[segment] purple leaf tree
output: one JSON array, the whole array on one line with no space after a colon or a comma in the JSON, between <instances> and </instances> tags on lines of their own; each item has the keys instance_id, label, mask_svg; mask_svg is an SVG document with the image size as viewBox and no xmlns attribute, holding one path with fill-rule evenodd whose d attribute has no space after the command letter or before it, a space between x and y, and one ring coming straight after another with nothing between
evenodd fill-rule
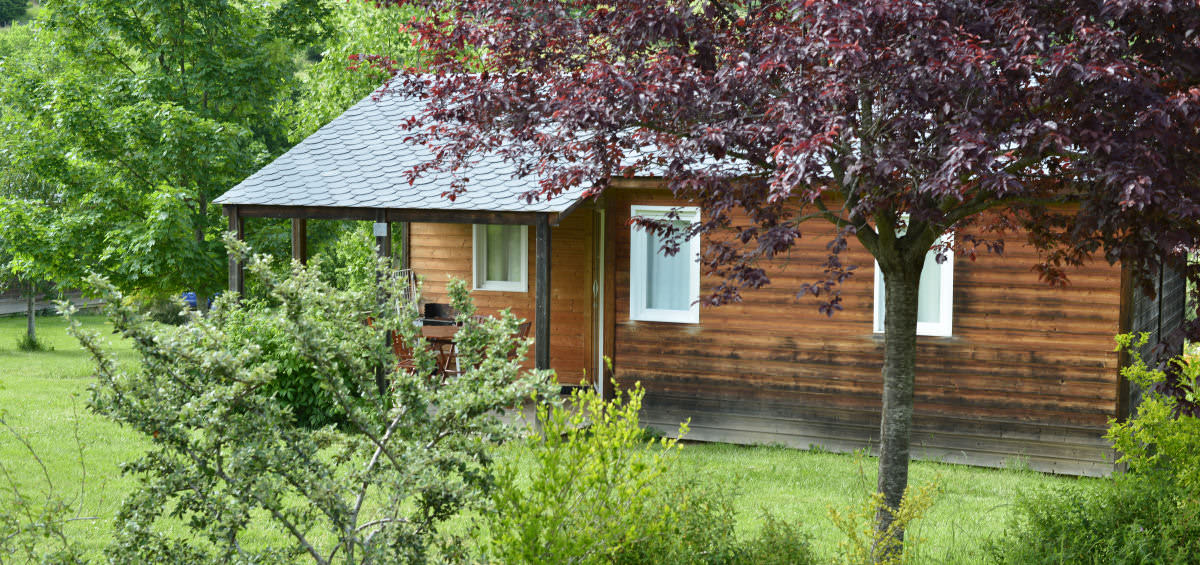
<instances>
[{"instance_id":1,"label":"purple leaf tree","mask_svg":"<svg viewBox=\"0 0 1200 565\"><path fill-rule=\"evenodd\" d=\"M853 238L877 259L886 285L885 346L878 489L893 510L907 487L914 384L918 283L927 254L950 231L958 253L1001 252L1005 236L1028 239L1041 253L1034 268L1048 284L1065 284L1069 267L1091 260L1125 263L1144 276L1168 265L1196 280L1198 270L1186 263L1200 232L1200 5L1190 0L1022 0L690 1L612 0L599 3L537 0L411 1L437 15L411 24L429 64L400 73L391 87L428 97L428 113L407 125L439 147L438 158L412 171L451 170L479 151L497 151L542 182L533 197L545 198L579 185L599 194L618 176L657 175L676 196L703 205L707 216L696 232L736 231L736 237L707 245L703 266L722 280L703 300L714 305L738 300L742 292L771 283L761 263L793 247L803 222L827 222L836 227L821 278L798 288L832 316L840 307L839 285L854 271L838 257ZM876 548L881 557L900 550L901 531ZM876 515L878 532L887 532L893 515L885 508ZM752 222L732 222L735 213Z\"/></svg>"}]
</instances>

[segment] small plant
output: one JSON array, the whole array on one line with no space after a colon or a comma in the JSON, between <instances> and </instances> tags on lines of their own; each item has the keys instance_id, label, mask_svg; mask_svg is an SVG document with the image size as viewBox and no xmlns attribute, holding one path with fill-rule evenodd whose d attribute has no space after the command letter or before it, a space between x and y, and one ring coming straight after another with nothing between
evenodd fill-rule
<instances>
[{"instance_id":1,"label":"small plant","mask_svg":"<svg viewBox=\"0 0 1200 565\"><path fill-rule=\"evenodd\" d=\"M6 436L14 440L27 461L19 468L9 468L0 459L0 563L37 563L80 564L86 562L78 540L69 538L65 532L67 523L75 520L92 519L79 516L75 502L56 489L51 473L39 454L25 436L8 422L5 414L0 411L0 437ZM83 446L79 439L77 418L75 420L74 439L80 455L79 463L83 466ZM87 486L81 478L80 492Z\"/></svg>"},{"instance_id":2,"label":"small plant","mask_svg":"<svg viewBox=\"0 0 1200 565\"><path fill-rule=\"evenodd\" d=\"M41 340L35 337L31 337L27 334L21 336L17 342L17 347L20 351L29 352L34 352L49 351L53 349L50 346Z\"/></svg>"},{"instance_id":3,"label":"small plant","mask_svg":"<svg viewBox=\"0 0 1200 565\"><path fill-rule=\"evenodd\" d=\"M541 406L537 414L540 430L531 430L528 455L502 465L492 497L494 508L482 518L485 558L504 564L729 565L752 563L759 565L802 565L814 562L808 536L795 525L768 517L758 535L739 543L734 533L735 522L729 490L718 490L697 478L678 475L673 458L681 446L671 438L648 438L637 417L645 391L638 385L625 393L618 390L615 400L606 402L590 388L575 391L565 405ZM684 423L678 433L683 436L687 429Z\"/></svg>"},{"instance_id":4,"label":"small plant","mask_svg":"<svg viewBox=\"0 0 1200 565\"><path fill-rule=\"evenodd\" d=\"M801 528L800 524L780 519L769 512L764 512L763 523L757 535L743 542L739 563L762 565L805 565L817 563L811 544L811 536Z\"/></svg>"},{"instance_id":5,"label":"small plant","mask_svg":"<svg viewBox=\"0 0 1200 565\"><path fill-rule=\"evenodd\" d=\"M934 502L940 489L940 484L936 481L914 489L910 485L902 499L900 506L892 513L893 521L885 532L876 532L874 518L880 510L887 511L882 493L875 492L862 504L841 510L830 508L830 517L835 527L845 535L845 539L839 543L839 562L845 565L898 565L905 562L921 541L910 537L901 540L898 534L908 530L910 525L925 515Z\"/></svg>"}]
</instances>

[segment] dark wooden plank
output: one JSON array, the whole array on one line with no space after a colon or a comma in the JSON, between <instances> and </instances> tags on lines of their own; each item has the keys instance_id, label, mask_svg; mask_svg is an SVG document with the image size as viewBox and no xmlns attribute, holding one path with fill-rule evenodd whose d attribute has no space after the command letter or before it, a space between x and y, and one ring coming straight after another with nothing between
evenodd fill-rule
<instances>
[{"instance_id":1,"label":"dark wooden plank","mask_svg":"<svg viewBox=\"0 0 1200 565\"><path fill-rule=\"evenodd\" d=\"M411 222L400 222L400 268L404 270L411 269Z\"/></svg>"},{"instance_id":2,"label":"dark wooden plank","mask_svg":"<svg viewBox=\"0 0 1200 565\"><path fill-rule=\"evenodd\" d=\"M535 320L534 324L536 329L535 346L535 368L540 369L549 369L551 353L549 345L551 333L550 321L551 317L551 236L549 219L543 215L536 224L536 261L535 290L536 294L535 303Z\"/></svg>"},{"instance_id":3,"label":"dark wooden plank","mask_svg":"<svg viewBox=\"0 0 1200 565\"><path fill-rule=\"evenodd\" d=\"M227 205L223 207L229 219L229 231L233 233L238 241L244 241L245 235L245 225L244 218L238 205ZM244 294L244 263L236 260L232 256L229 260L229 290L240 295Z\"/></svg>"},{"instance_id":4,"label":"dark wooden plank","mask_svg":"<svg viewBox=\"0 0 1200 565\"><path fill-rule=\"evenodd\" d=\"M688 439L752 444L779 443L804 448L816 445L836 452L878 447L878 412L809 405L783 405L769 402L722 399L696 399L681 395L647 392L641 421L673 436L679 422L690 419ZM1100 429L1026 424L918 414L914 420L914 458L999 467L1015 464L1026 465L1040 471L1078 475L1106 475L1113 471L1113 454Z\"/></svg>"},{"instance_id":5,"label":"dark wooden plank","mask_svg":"<svg viewBox=\"0 0 1200 565\"><path fill-rule=\"evenodd\" d=\"M375 246L378 257L390 258L392 255L392 225L387 219L383 210L379 210L374 220L373 232L375 235Z\"/></svg>"},{"instance_id":6,"label":"dark wooden plank","mask_svg":"<svg viewBox=\"0 0 1200 565\"><path fill-rule=\"evenodd\" d=\"M307 264L308 254L307 229L307 220L302 218L291 218L291 254L293 259L305 265Z\"/></svg>"}]
</instances>

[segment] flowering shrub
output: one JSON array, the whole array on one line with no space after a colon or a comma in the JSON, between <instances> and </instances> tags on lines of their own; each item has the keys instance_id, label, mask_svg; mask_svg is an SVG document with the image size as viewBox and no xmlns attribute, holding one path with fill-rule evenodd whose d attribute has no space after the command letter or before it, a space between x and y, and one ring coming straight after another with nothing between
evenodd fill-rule
<instances>
[{"instance_id":1,"label":"flowering shrub","mask_svg":"<svg viewBox=\"0 0 1200 565\"><path fill-rule=\"evenodd\" d=\"M114 328L133 342L142 362L133 367L118 364L98 340L72 320L72 331L98 362L92 408L144 435L152 446L145 455L124 467L139 484L123 502L109 559L115 563L264 563L306 561L317 563L423 563L438 553L438 526L484 498L492 486L491 445L514 436L497 415L535 393L553 391L548 374L522 371L518 360L510 359L512 318L463 326L457 339L465 357L473 359L462 375L447 382L429 378L434 356L419 341L415 309L403 301L398 288L383 288L383 302L365 293L333 289L314 272L296 265L287 276L279 276L265 257L248 258L248 274L257 278L268 301L248 308L227 293L206 317L194 313L180 326L156 325L125 303L117 291L100 278L90 281L103 293ZM296 425L294 409L280 393L279 382L289 370L252 339L242 340L247 324L286 328L285 342L295 361L311 368L312 384L337 415L337 425L316 429ZM396 331L416 352L417 371L398 370L386 335ZM474 311L463 282L451 284L451 301L460 312ZM247 539L246 532L255 527L280 534ZM235 253L245 257L246 249L231 241Z\"/></svg>"}]
</instances>

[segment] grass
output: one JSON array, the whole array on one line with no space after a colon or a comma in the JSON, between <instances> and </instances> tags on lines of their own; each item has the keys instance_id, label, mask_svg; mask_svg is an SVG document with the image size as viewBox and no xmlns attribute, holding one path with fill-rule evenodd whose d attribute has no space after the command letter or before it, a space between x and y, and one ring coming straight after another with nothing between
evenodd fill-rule
<instances>
[{"instance_id":1,"label":"grass","mask_svg":"<svg viewBox=\"0 0 1200 565\"><path fill-rule=\"evenodd\" d=\"M728 486L734 491L739 530L744 533L758 528L764 511L791 521L798 521L812 534L815 549L822 558L832 559L838 551L838 544L844 537L829 519L829 509L844 510L852 505L864 504L876 486L876 458L859 455L810 452L781 447L743 446L724 444L688 444L681 450L680 461L685 469L707 477L706 482ZM918 461L911 465L910 485L918 486L935 481L940 485L940 492L927 516L910 528L908 535L910 557L921 563L976 563L984 560L983 548L987 540L1000 535L1013 509L1013 502L1020 493L1067 482L1093 483L1097 480L1047 475L1031 471L987 469L967 466Z\"/></svg>"},{"instance_id":2,"label":"grass","mask_svg":"<svg viewBox=\"0 0 1200 565\"><path fill-rule=\"evenodd\" d=\"M108 539L119 503L130 487L130 482L121 476L118 465L141 455L147 444L133 434L87 409L88 385L93 382L91 361L75 340L66 334L65 320L56 316L38 317L38 338L49 349L45 351L20 351L17 344L25 332L25 318L17 317L0 318L0 410L9 426L27 440L46 466L53 490L61 494L69 493L76 502L79 516L101 518L71 522L69 531L87 547L97 549ZM20 488L43 493L48 487L37 462L7 429L0 433L0 463L9 470ZM99 316L84 316L84 325L105 335L108 326ZM129 344L114 339L111 347L122 360L132 359L132 352Z\"/></svg>"},{"instance_id":3,"label":"grass","mask_svg":"<svg viewBox=\"0 0 1200 565\"><path fill-rule=\"evenodd\" d=\"M59 317L39 317L39 338L51 348L44 352L22 352L16 344L25 331L23 317L0 318L0 412L13 429L28 439L45 464L55 491L76 497L79 515L98 519L72 522L69 532L95 554L108 542L119 504L134 482L120 474L119 465L140 455L149 445L144 439L87 410L88 386L92 383L90 359L65 332L65 322ZM814 537L814 546L821 557L833 559L842 536L828 519L829 509L863 503L875 485L875 460L871 457L799 451L785 448L718 444L687 444L678 459L679 473L696 473L706 481L733 490L740 532L756 530L764 510L789 520L798 520ZM1091 480L1056 477L1028 471L996 470L916 461L912 467L912 484L920 485L936 479L942 488L928 516L910 529L911 555L921 563L972 563L980 561L985 541L1000 534L1012 510L1012 502L1020 493L1065 482L1095 482ZM0 464L11 471L23 488L45 489L38 466L10 432L0 430ZM134 358L129 344L113 338L111 347L124 362ZM83 317L85 325L107 336L107 324L100 317Z\"/></svg>"}]
</instances>

